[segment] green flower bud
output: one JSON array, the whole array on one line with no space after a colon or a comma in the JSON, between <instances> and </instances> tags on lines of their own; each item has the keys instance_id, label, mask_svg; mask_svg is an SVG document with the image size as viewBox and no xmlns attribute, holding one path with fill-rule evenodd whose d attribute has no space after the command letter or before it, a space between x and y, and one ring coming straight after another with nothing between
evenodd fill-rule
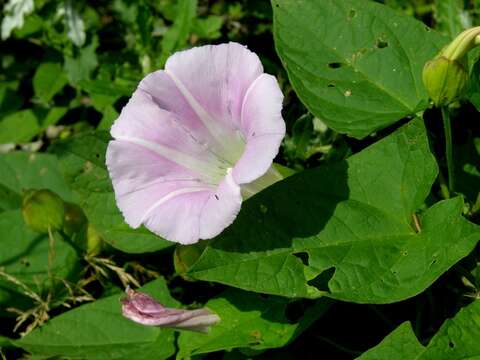
<instances>
[{"instance_id":1,"label":"green flower bud","mask_svg":"<svg viewBox=\"0 0 480 360\"><path fill-rule=\"evenodd\" d=\"M28 190L24 193L22 209L24 220L29 227L33 230L40 233L47 233L49 228L52 230L59 230L63 228L65 210L63 200L58 195L47 189L42 189L40 190Z\"/></svg>"},{"instance_id":2,"label":"green flower bud","mask_svg":"<svg viewBox=\"0 0 480 360\"><path fill-rule=\"evenodd\" d=\"M78 205L68 202L64 202L65 211L64 222L62 231L68 236L71 237L75 234L78 234L86 231L86 228L88 221L82 209Z\"/></svg>"},{"instance_id":3,"label":"green flower bud","mask_svg":"<svg viewBox=\"0 0 480 360\"><path fill-rule=\"evenodd\" d=\"M459 97L465 89L468 79L468 74L462 64L455 60L450 60L444 57L438 57L426 63L423 72L423 82L430 97L436 106L442 106L450 103Z\"/></svg>"},{"instance_id":4,"label":"green flower bud","mask_svg":"<svg viewBox=\"0 0 480 360\"><path fill-rule=\"evenodd\" d=\"M423 71L423 82L431 99L432 99L436 106L443 106L449 104L462 95L462 93L466 87L468 80L468 73L464 65L466 61L465 56L469 50L479 44L480 31L480 27L475 27L466 30L459 34L453 41L443 48L436 57L425 64Z\"/></svg>"},{"instance_id":5,"label":"green flower bud","mask_svg":"<svg viewBox=\"0 0 480 360\"><path fill-rule=\"evenodd\" d=\"M88 224L87 231L87 244L86 251L88 255L93 256L98 255L102 249L102 245L103 241L100 235L96 230L91 224Z\"/></svg>"}]
</instances>

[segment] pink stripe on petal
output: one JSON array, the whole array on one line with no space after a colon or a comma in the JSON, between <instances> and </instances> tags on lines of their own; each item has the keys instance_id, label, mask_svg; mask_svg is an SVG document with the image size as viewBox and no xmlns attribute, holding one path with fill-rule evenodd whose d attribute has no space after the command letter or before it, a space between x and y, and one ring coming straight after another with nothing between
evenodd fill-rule
<instances>
[{"instance_id":1,"label":"pink stripe on petal","mask_svg":"<svg viewBox=\"0 0 480 360\"><path fill-rule=\"evenodd\" d=\"M174 74L185 86L204 109L216 119L230 129L239 127L240 116L243 97L253 81L263 73L263 67L257 55L249 50L245 46L232 42L227 44L213 45L208 45L178 52L172 55L167 61L165 67L166 71Z\"/></svg>"},{"instance_id":2,"label":"pink stripe on petal","mask_svg":"<svg viewBox=\"0 0 480 360\"><path fill-rule=\"evenodd\" d=\"M191 244L197 242L201 236L199 235L200 223L200 215L205 204L213 191L198 191L179 195L174 197L163 203L152 211L144 221L144 225L150 230L158 235L170 240L183 244Z\"/></svg>"}]
</instances>

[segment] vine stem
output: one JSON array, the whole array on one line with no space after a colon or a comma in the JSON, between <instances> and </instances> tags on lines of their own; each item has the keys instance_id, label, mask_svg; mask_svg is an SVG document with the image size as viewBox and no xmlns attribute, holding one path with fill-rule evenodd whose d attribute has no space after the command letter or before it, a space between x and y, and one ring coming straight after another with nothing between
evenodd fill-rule
<instances>
[{"instance_id":1,"label":"vine stem","mask_svg":"<svg viewBox=\"0 0 480 360\"><path fill-rule=\"evenodd\" d=\"M454 192L454 174L453 151L452 136L451 125L450 114L447 106L442 106L441 111L443 120L445 137L446 151L447 166L448 176L448 185L450 193Z\"/></svg>"}]
</instances>

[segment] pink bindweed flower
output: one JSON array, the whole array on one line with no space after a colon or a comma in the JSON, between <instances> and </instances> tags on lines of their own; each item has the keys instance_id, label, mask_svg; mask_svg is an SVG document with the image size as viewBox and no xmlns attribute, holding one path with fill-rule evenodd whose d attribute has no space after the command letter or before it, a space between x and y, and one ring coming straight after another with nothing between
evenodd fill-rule
<instances>
[{"instance_id":1,"label":"pink bindweed flower","mask_svg":"<svg viewBox=\"0 0 480 360\"><path fill-rule=\"evenodd\" d=\"M237 42L213 46L209 45L175 53L166 61L165 69L151 73L143 79L111 129L112 140L108 145L106 161L113 184L117 204L128 224L135 229L143 224L153 232L169 240L184 244L194 243L201 239L213 238L232 223L240 210L242 199L252 195L282 178L271 165L285 134L285 124L281 115L283 96L274 77L264 73L259 57Z\"/></svg>"},{"instance_id":2,"label":"pink bindweed flower","mask_svg":"<svg viewBox=\"0 0 480 360\"><path fill-rule=\"evenodd\" d=\"M169 308L164 307L149 295L135 291L131 289L127 288L126 293L126 298L122 299L122 310L123 316L133 321L144 325L166 327L202 332L206 333L211 326L219 322L220 318L206 309L189 310Z\"/></svg>"}]
</instances>

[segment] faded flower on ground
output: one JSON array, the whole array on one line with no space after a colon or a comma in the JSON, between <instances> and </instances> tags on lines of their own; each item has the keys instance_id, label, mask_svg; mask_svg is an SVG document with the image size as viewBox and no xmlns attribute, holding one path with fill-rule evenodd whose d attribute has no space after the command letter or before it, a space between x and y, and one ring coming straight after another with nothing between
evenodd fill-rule
<instances>
[{"instance_id":1,"label":"faded flower on ground","mask_svg":"<svg viewBox=\"0 0 480 360\"><path fill-rule=\"evenodd\" d=\"M176 53L168 59L165 68L150 74L143 79L111 129L112 140L108 145L106 161L113 185L117 203L127 223L135 229L143 224L153 232L169 240L184 244L194 243L201 239L213 238L232 223L240 210L242 200L254 194L282 178L271 165L286 132L281 113L283 96L274 77L264 73L259 57L237 42L213 46L204 46Z\"/></svg>"},{"instance_id":2,"label":"faded flower on ground","mask_svg":"<svg viewBox=\"0 0 480 360\"><path fill-rule=\"evenodd\" d=\"M150 296L127 288L126 293L127 296L122 300L122 312L125 317L140 324L151 326L169 327L179 329L202 332L206 333L211 326L219 322L220 318L206 309L186 310L182 309L166 308Z\"/></svg>"}]
</instances>

